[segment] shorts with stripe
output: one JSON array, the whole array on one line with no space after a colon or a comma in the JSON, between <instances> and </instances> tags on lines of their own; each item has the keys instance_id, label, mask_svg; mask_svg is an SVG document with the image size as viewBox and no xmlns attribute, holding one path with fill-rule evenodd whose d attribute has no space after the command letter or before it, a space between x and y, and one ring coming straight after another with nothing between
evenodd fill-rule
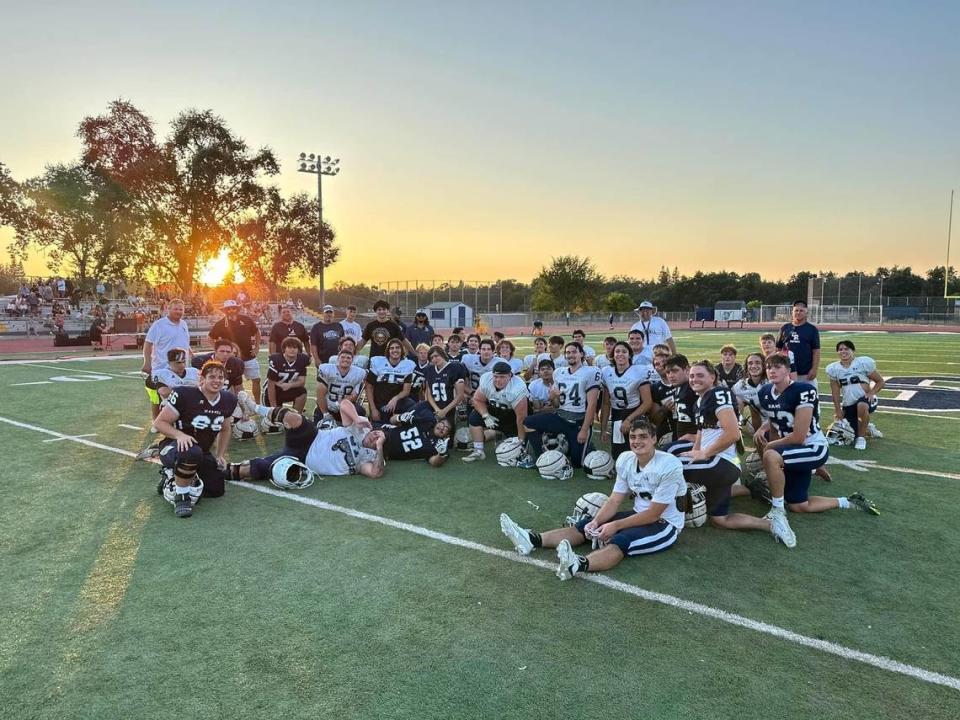
<instances>
[{"instance_id":1,"label":"shorts with stripe","mask_svg":"<svg viewBox=\"0 0 960 720\"><path fill-rule=\"evenodd\" d=\"M829 445L789 445L770 448L780 454L784 463L785 487L784 499L789 504L795 504L807 502L809 490L813 470L825 464L829 456Z\"/></svg>"},{"instance_id":2,"label":"shorts with stripe","mask_svg":"<svg viewBox=\"0 0 960 720\"><path fill-rule=\"evenodd\" d=\"M731 494L731 487L740 477L741 471L740 466L721 456L714 456L705 460L693 461L682 459L684 479L690 483L698 483L706 487L706 498L707 512L709 516L721 517L729 514Z\"/></svg>"},{"instance_id":3,"label":"shorts with stripe","mask_svg":"<svg viewBox=\"0 0 960 720\"><path fill-rule=\"evenodd\" d=\"M248 379L259 379L261 376L259 363L256 358L253 358L248 360L243 360L244 368L243 376Z\"/></svg>"},{"instance_id":4,"label":"shorts with stripe","mask_svg":"<svg viewBox=\"0 0 960 720\"><path fill-rule=\"evenodd\" d=\"M679 530L672 525L661 519L649 524L622 529L611 538L610 543L617 546L625 556L648 555L666 550L676 542L679 536ZM576 528L582 535L585 527L594 518L586 517L576 524ZM635 515L633 511L623 511L614 515L610 520L619 520Z\"/></svg>"},{"instance_id":5,"label":"shorts with stripe","mask_svg":"<svg viewBox=\"0 0 960 720\"><path fill-rule=\"evenodd\" d=\"M675 456L679 456L683 452L691 451L693 449L694 441L690 440L675 440L660 448L662 451L667 452Z\"/></svg>"}]
</instances>

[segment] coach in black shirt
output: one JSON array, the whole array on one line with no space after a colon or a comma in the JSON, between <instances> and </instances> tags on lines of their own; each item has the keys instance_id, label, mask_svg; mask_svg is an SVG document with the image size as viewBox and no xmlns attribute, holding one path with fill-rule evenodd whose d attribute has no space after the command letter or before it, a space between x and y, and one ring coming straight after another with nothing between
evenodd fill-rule
<instances>
[{"instance_id":1,"label":"coach in black shirt","mask_svg":"<svg viewBox=\"0 0 960 720\"><path fill-rule=\"evenodd\" d=\"M283 341L288 337L297 337L306 349L310 344L310 338L304 325L293 319L293 304L287 304L282 307L280 313L280 320L272 326L269 337L269 354L279 353Z\"/></svg>"}]
</instances>

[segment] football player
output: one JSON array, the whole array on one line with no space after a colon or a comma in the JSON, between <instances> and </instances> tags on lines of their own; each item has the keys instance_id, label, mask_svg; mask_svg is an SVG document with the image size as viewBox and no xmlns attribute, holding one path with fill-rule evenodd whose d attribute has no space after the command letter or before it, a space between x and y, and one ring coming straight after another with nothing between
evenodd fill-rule
<instances>
[{"instance_id":1,"label":"football player","mask_svg":"<svg viewBox=\"0 0 960 720\"><path fill-rule=\"evenodd\" d=\"M610 444L613 460L628 449L628 439L624 434L624 429L629 428L633 420L647 416L653 407L650 384L645 373L637 366L632 364L632 350L626 342L619 341L614 344L613 353L614 365L602 368L600 374L604 398L601 405L601 424L602 432L601 441Z\"/></svg>"},{"instance_id":2,"label":"football player","mask_svg":"<svg viewBox=\"0 0 960 720\"><path fill-rule=\"evenodd\" d=\"M505 513L500 516L501 529L520 555L529 555L534 548L556 548L558 561L557 576L562 580L568 580L580 572L609 570L626 558L657 553L674 546L684 526L684 515L676 502L687 493L680 461L675 456L656 450L656 430L647 420L637 419L632 422L629 433L630 452L622 454L616 462L616 480L611 495L594 517L586 515L574 526L555 529L540 533L522 528ZM596 549L587 556L577 555L572 548L592 540ZM633 511L619 512L620 504L629 497L633 498Z\"/></svg>"},{"instance_id":3,"label":"football player","mask_svg":"<svg viewBox=\"0 0 960 720\"><path fill-rule=\"evenodd\" d=\"M465 395L465 385L468 376L467 371L462 363L450 361L442 347L434 346L429 351L429 358L432 364L424 370L425 399L433 410L437 419L447 418L463 402Z\"/></svg>"},{"instance_id":4,"label":"football player","mask_svg":"<svg viewBox=\"0 0 960 720\"><path fill-rule=\"evenodd\" d=\"M370 419L374 422L386 421L392 414L405 412L413 407L415 400L411 398L414 363L404 356L404 345L398 338L392 338L386 342L386 356L373 355L370 359L370 366L364 384L367 399L370 409Z\"/></svg>"},{"instance_id":5,"label":"football player","mask_svg":"<svg viewBox=\"0 0 960 720\"><path fill-rule=\"evenodd\" d=\"M750 353L745 360L745 375L734 385L732 390L738 407L738 415L742 415L744 408L748 408L750 416L751 426L754 430L762 424L759 402L759 388L766 382L765 365L765 358L759 353Z\"/></svg>"},{"instance_id":6,"label":"football player","mask_svg":"<svg viewBox=\"0 0 960 720\"><path fill-rule=\"evenodd\" d=\"M568 443L571 465L575 468L581 467L583 459L593 448L591 443L592 431L601 384L599 371L583 364L584 353L581 345L576 342L569 342L564 349L566 364L554 372L554 386L550 392L552 397L556 397L559 404L556 413L540 413L528 416L524 422L533 452L520 458L517 467L532 468L536 466L536 459L542 451L542 433L565 434Z\"/></svg>"},{"instance_id":7,"label":"football player","mask_svg":"<svg viewBox=\"0 0 960 720\"><path fill-rule=\"evenodd\" d=\"M643 332L638 330L631 330L628 335L628 342L633 354L633 364L640 366L651 382L656 379L652 376L655 372L653 365L653 357L652 346L648 346L645 342Z\"/></svg>"},{"instance_id":8,"label":"football player","mask_svg":"<svg viewBox=\"0 0 960 720\"><path fill-rule=\"evenodd\" d=\"M415 405L413 409L401 414L396 414L390 418L390 423L379 427L385 433L384 458L394 460L403 460L424 459L433 467L439 467L447 460L452 424L447 419L437 419L429 403L421 401Z\"/></svg>"},{"instance_id":9,"label":"football player","mask_svg":"<svg viewBox=\"0 0 960 720\"><path fill-rule=\"evenodd\" d=\"M846 497L808 496L812 470L826 463L829 454L828 445L819 425L819 401L816 388L810 383L792 380L789 359L780 355L772 355L765 360L769 383L762 386L759 393L759 403L766 420L755 434L758 449L762 450L763 465L772 498L772 509L767 516L775 527L774 535L788 547L796 546L796 538L786 518L785 506L795 512L820 512L836 508L844 509L856 508L875 515L880 513L873 504L859 492Z\"/></svg>"},{"instance_id":10,"label":"football player","mask_svg":"<svg viewBox=\"0 0 960 720\"><path fill-rule=\"evenodd\" d=\"M225 383L227 388L235 393L242 391L244 375L244 362L237 356L238 351L234 343L229 338L220 338L214 344L214 352L194 355L191 361L193 367L199 370L210 360L215 360L224 366L226 375Z\"/></svg>"},{"instance_id":11,"label":"football player","mask_svg":"<svg viewBox=\"0 0 960 720\"><path fill-rule=\"evenodd\" d=\"M429 356L430 346L425 343L419 343L415 348L415 359L411 358L414 362L414 366L412 386L412 395L418 402L423 399L424 383L424 374L426 370L430 365Z\"/></svg>"},{"instance_id":12,"label":"football player","mask_svg":"<svg viewBox=\"0 0 960 720\"><path fill-rule=\"evenodd\" d=\"M493 366L492 371L481 376L479 386L473 396L473 409L470 413L468 419L474 450L463 459L464 463L485 460L484 443L487 432L491 437L497 430L507 437L518 437L521 441L525 441L526 432L524 425L528 410L528 396L527 387L520 377L514 375L510 366L505 360L498 360Z\"/></svg>"},{"instance_id":13,"label":"football player","mask_svg":"<svg viewBox=\"0 0 960 720\"><path fill-rule=\"evenodd\" d=\"M318 423L325 417L329 416L341 425L340 403L348 403L354 406L355 415L364 415L358 398L366 378L366 370L354 364L353 342L351 338L343 338L336 363L326 363L318 367L317 372L316 409L313 420Z\"/></svg>"},{"instance_id":14,"label":"football player","mask_svg":"<svg viewBox=\"0 0 960 720\"><path fill-rule=\"evenodd\" d=\"M663 449L672 454L679 454L692 449L697 433L695 415L698 396L688 383L690 363L685 355L676 355L665 361L665 370L670 388L669 394L662 401L661 406L672 414L671 429L673 440Z\"/></svg>"},{"instance_id":15,"label":"football player","mask_svg":"<svg viewBox=\"0 0 960 720\"><path fill-rule=\"evenodd\" d=\"M564 345L565 341L563 337L558 335L554 335L549 337L548 344L548 352L538 355L537 362L546 359L550 359L554 363L555 371L567 365L567 362L564 353Z\"/></svg>"},{"instance_id":16,"label":"football player","mask_svg":"<svg viewBox=\"0 0 960 720\"><path fill-rule=\"evenodd\" d=\"M462 337L456 333L450 335L447 341L447 353L451 362L461 362L467 353L466 349L462 347Z\"/></svg>"},{"instance_id":17,"label":"football player","mask_svg":"<svg viewBox=\"0 0 960 720\"><path fill-rule=\"evenodd\" d=\"M720 348L721 363L715 367L717 373L718 381L730 389L742 378L744 373L743 368L740 364L736 362L737 354L737 350L735 346L728 344Z\"/></svg>"},{"instance_id":18,"label":"football player","mask_svg":"<svg viewBox=\"0 0 960 720\"><path fill-rule=\"evenodd\" d=\"M528 391L531 409L534 413L543 412L555 412L559 405L559 394L550 394L554 384L554 366L553 361L547 358L540 361L538 375L528 386Z\"/></svg>"},{"instance_id":19,"label":"football player","mask_svg":"<svg viewBox=\"0 0 960 720\"><path fill-rule=\"evenodd\" d=\"M496 353L499 359L503 360L509 364L514 375L521 375L523 368L523 361L515 357L516 346L509 340L503 339L498 342L496 346Z\"/></svg>"},{"instance_id":20,"label":"football player","mask_svg":"<svg viewBox=\"0 0 960 720\"><path fill-rule=\"evenodd\" d=\"M830 380L835 419L839 421L845 418L855 432L855 450L866 450L866 436L883 437L870 421L870 414L876 409L878 393L885 385L885 380L877 370L875 360L866 356L856 356L854 341L842 340L835 345L840 359L827 367L826 372Z\"/></svg>"},{"instance_id":21,"label":"football player","mask_svg":"<svg viewBox=\"0 0 960 720\"><path fill-rule=\"evenodd\" d=\"M300 414L285 407L271 408L255 404L249 395L243 391L238 399L247 411L268 418L270 422L282 424L285 431L285 444L279 453L229 465L230 478L236 480L268 480L271 476L273 463L283 457L293 457L313 472L323 476L342 476L358 474L372 478L381 478L385 469L383 449L386 439L383 431L373 430L368 419L358 416L352 403L346 402L340 406L342 426L320 431L315 424Z\"/></svg>"},{"instance_id":22,"label":"football player","mask_svg":"<svg viewBox=\"0 0 960 720\"><path fill-rule=\"evenodd\" d=\"M187 367L188 350L184 348L172 348L167 353L167 367L160 370L155 373L158 394L165 400L173 390L184 385L196 387L199 383L199 370L193 367Z\"/></svg>"},{"instance_id":23,"label":"football player","mask_svg":"<svg viewBox=\"0 0 960 720\"><path fill-rule=\"evenodd\" d=\"M604 352L596 357L595 366L598 368L608 367L613 365L613 359L612 355L614 347L617 342L617 338L612 336L608 336L604 338Z\"/></svg>"},{"instance_id":24,"label":"football player","mask_svg":"<svg viewBox=\"0 0 960 720\"><path fill-rule=\"evenodd\" d=\"M471 354L475 355L479 353L481 339L480 335L476 333L473 333L467 336L466 347L466 354Z\"/></svg>"},{"instance_id":25,"label":"football player","mask_svg":"<svg viewBox=\"0 0 960 720\"><path fill-rule=\"evenodd\" d=\"M166 439L161 444L159 456L163 467L173 471L175 497L174 510L176 517L191 517L194 502L191 498L191 488L199 477L203 484L202 497L218 497L224 495L225 485L226 453L229 445L232 424L238 409L237 396L224 388L225 373L223 365L216 361L208 361L200 371L200 382L197 387L181 386L170 394L153 425Z\"/></svg>"},{"instance_id":26,"label":"football player","mask_svg":"<svg viewBox=\"0 0 960 720\"><path fill-rule=\"evenodd\" d=\"M305 406L307 397L305 385L310 357L303 352L304 346L298 337L288 337L281 342L281 352L269 355L267 379L261 403L270 407L278 407L290 401L297 412L302 412Z\"/></svg>"},{"instance_id":27,"label":"football player","mask_svg":"<svg viewBox=\"0 0 960 720\"><path fill-rule=\"evenodd\" d=\"M468 400L479 386L481 377L490 371L496 361L494 340L489 339L477 341L477 352L466 355L462 361L468 372L469 382L465 389ZM468 342L473 338L480 336L471 335Z\"/></svg>"},{"instance_id":28,"label":"football player","mask_svg":"<svg viewBox=\"0 0 960 720\"><path fill-rule=\"evenodd\" d=\"M586 344L585 335L584 331L581 329L577 329L572 334L572 340L579 343L583 346L585 354L585 364L589 366L594 366L597 353L592 347Z\"/></svg>"},{"instance_id":29,"label":"football player","mask_svg":"<svg viewBox=\"0 0 960 720\"><path fill-rule=\"evenodd\" d=\"M539 358L547 352L547 342L545 338L541 337L536 337L534 341L533 353L526 355L523 359L523 367L524 379L529 382L538 376L539 364ZM551 359L551 367L553 363Z\"/></svg>"}]
</instances>

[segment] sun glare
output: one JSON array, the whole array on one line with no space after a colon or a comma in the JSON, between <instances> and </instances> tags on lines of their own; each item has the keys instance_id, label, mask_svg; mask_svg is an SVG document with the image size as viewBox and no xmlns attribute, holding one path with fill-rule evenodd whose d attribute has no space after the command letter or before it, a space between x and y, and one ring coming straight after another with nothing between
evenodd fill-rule
<instances>
[{"instance_id":1,"label":"sun glare","mask_svg":"<svg viewBox=\"0 0 960 720\"><path fill-rule=\"evenodd\" d=\"M233 282L238 283L244 280L242 273L237 269L233 268L233 264L230 258L229 249L223 248L217 256L208 260L204 265L199 274L199 281L204 284L210 286L218 286L224 283L230 273L231 269L234 269L233 278Z\"/></svg>"}]
</instances>

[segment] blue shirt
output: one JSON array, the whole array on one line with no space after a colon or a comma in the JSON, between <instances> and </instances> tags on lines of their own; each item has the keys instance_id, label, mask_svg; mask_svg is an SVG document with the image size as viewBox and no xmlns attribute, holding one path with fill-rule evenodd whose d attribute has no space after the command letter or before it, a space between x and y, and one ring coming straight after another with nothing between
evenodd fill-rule
<instances>
[{"instance_id":1,"label":"blue shirt","mask_svg":"<svg viewBox=\"0 0 960 720\"><path fill-rule=\"evenodd\" d=\"M776 345L778 349L788 349L792 354L792 364L791 369L801 375L808 375L812 369L813 361L813 350L820 349L820 337L817 327L807 322L800 325L795 325L788 323L782 326Z\"/></svg>"}]
</instances>

